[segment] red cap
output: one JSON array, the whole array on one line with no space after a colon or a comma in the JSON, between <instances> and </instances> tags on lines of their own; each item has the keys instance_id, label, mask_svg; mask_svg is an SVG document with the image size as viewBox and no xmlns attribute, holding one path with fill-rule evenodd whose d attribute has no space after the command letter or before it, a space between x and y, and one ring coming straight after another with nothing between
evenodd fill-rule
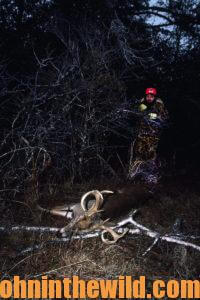
<instances>
[{"instance_id":1,"label":"red cap","mask_svg":"<svg viewBox=\"0 0 200 300\"><path fill-rule=\"evenodd\" d=\"M146 95L151 94L156 95L157 94L157 90L154 88L147 88L146 91Z\"/></svg>"}]
</instances>

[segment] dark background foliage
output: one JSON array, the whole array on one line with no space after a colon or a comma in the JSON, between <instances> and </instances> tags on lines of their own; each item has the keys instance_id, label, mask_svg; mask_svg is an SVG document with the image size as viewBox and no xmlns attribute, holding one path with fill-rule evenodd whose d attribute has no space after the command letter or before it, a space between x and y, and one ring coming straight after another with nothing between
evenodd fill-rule
<instances>
[{"instance_id":1,"label":"dark background foliage","mask_svg":"<svg viewBox=\"0 0 200 300\"><path fill-rule=\"evenodd\" d=\"M171 168L184 168L190 172L199 169L200 132L199 72L200 40L199 30L200 20L200 2L192 0L161 1L101 0L96 1L90 0L53 0L49 1L41 0L26 1L16 0L0 0L0 33L1 37L0 84L1 110L0 128L1 132L0 161L2 187L20 189L26 181L34 180L50 169L50 174L55 174L61 179L67 178L72 181L112 175L117 176L127 171L129 146L136 133L135 120L131 112L135 100L143 96L146 87L153 86L157 88L160 96L164 101L170 113L170 127L164 131L160 147L160 152Z\"/></svg>"}]
</instances>

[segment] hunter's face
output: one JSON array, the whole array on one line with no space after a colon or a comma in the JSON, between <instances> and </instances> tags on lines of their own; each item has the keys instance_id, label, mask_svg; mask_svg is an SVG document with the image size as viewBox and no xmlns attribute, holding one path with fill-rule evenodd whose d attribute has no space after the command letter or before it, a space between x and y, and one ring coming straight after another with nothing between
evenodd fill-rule
<instances>
[{"instance_id":1,"label":"hunter's face","mask_svg":"<svg viewBox=\"0 0 200 300\"><path fill-rule=\"evenodd\" d=\"M146 96L146 100L148 103L152 103L154 101L155 97L153 94L147 94Z\"/></svg>"}]
</instances>

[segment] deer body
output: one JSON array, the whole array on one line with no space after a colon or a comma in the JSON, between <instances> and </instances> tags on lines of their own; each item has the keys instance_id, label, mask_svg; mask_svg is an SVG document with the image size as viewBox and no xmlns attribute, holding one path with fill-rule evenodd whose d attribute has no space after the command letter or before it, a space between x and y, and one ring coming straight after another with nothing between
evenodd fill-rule
<instances>
[{"instance_id":1,"label":"deer body","mask_svg":"<svg viewBox=\"0 0 200 300\"><path fill-rule=\"evenodd\" d=\"M151 198L152 198L152 194L146 187L139 185L127 185L120 189L118 189L113 193L115 194L105 196L105 198L104 202L102 206L103 211L102 214L102 218L105 219L107 218L114 219L118 218L128 213L131 209L140 207L145 203Z\"/></svg>"}]
</instances>

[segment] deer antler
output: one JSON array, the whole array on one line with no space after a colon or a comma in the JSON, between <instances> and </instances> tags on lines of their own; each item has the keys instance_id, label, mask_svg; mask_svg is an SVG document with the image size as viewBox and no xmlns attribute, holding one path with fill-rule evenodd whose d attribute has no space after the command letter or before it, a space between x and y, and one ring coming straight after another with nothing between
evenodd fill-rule
<instances>
[{"instance_id":1,"label":"deer antler","mask_svg":"<svg viewBox=\"0 0 200 300\"><path fill-rule=\"evenodd\" d=\"M90 216L103 210L99 210L103 203L103 197L101 193L97 190L93 190L84 194L81 198L81 199L80 203L81 207L86 214ZM96 200L95 202L89 209L87 208L86 199L89 195L94 195Z\"/></svg>"},{"instance_id":2,"label":"deer antler","mask_svg":"<svg viewBox=\"0 0 200 300\"><path fill-rule=\"evenodd\" d=\"M92 230L92 229L96 224L94 226L95 220L95 215L103 210L99 210L103 203L103 197L101 193L97 190L93 190L84 194L81 198L80 204L77 204L73 206L74 217L72 221L66 226L62 228L61 227L60 233L63 235L67 230L71 230L73 228L80 230ZM95 196L95 201L90 208L87 208L87 204L86 200L90 194Z\"/></svg>"},{"instance_id":3,"label":"deer antler","mask_svg":"<svg viewBox=\"0 0 200 300\"><path fill-rule=\"evenodd\" d=\"M113 244L115 243L126 234L129 230L127 227L124 232L121 234L116 233L112 228L102 225L101 228L102 229L103 229L102 233L101 234L101 238L104 243L109 244ZM110 233L113 238L113 240L110 240L104 237L104 234L108 232L109 233Z\"/></svg>"},{"instance_id":4,"label":"deer antler","mask_svg":"<svg viewBox=\"0 0 200 300\"><path fill-rule=\"evenodd\" d=\"M110 190L103 190L100 192L103 196L103 194L114 194L114 192Z\"/></svg>"},{"instance_id":5,"label":"deer antler","mask_svg":"<svg viewBox=\"0 0 200 300\"><path fill-rule=\"evenodd\" d=\"M101 207L103 203L103 198L102 194L112 194L115 192L108 190L104 190L100 192L97 190L92 190L94 191L90 191L83 195L81 199L81 206L84 211L87 212L88 216L91 216L96 213L103 211L104 210L99 210ZM113 229L107 226L103 225L105 223L109 221L109 219L108 219L102 223L94 225L91 229L96 229L103 230L101 236L102 241L107 244L114 244L128 232L128 229L127 229L121 234L116 233ZM94 195L96 200L95 202L90 209L87 210L86 203L86 198L90 195ZM113 240L110 240L104 237L104 234L108 232L109 233L110 233L113 238Z\"/></svg>"}]
</instances>

